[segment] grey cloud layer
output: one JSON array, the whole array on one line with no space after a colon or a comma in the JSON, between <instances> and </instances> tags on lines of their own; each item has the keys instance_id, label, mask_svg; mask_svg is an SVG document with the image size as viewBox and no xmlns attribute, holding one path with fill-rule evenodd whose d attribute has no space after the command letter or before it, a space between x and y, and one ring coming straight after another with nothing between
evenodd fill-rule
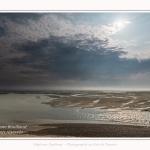
<instances>
[{"instance_id":1,"label":"grey cloud layer","mask_svg":"<svg viewBox=\"0 0 150 150\"><path fill-rule=\"evenodd\" d=\"M129 55L129 51L125 51L124 46L116 44L111 44L115 41L110 37L119 31L112 26L108 25L98 25L92 26L80 21L81 20L75 21L75 15L69 14L32 14L0 14L0 62L1 76L0 80L3 85L8 84L26 84L24 83L43 84L50 82L53 84L69 80L72 84L73 81L93 82L102 85L116 84L124 78L130 77L134 74L150 72L149 66L150 60L148 59L140 62L136 59L132 57L132 59L126 59L125 56Z\"/></svg>"},{"instance_id":2,"label":"grey cloud layer","mask_svg":"<svg viewBox=\"0 0 150 150\"><path fill-rule=\"evenodd\" d=\"M102 41L100 40L98 45L91 46L94 42L94 41L98 42L95 38L92 40L83 40L85 41L79 40L75 41L70 40L66 40L65 37L59 37L51 36L50 38L42 39L35 42L29 41L23 44L19 45L13 45L19 51L27 54L21 59L12 59L11 61L17 65L21 65L34 68L44 72L48 72L52 75L51 78L68 79L77 79L84 80L88 79L93 80L101 79L101 77L106 77L112 78L134 74L141 72L150 71L149 66L150 61L146 61L140 62L135 59L129 61L126 59L121 59L119 56L126 53L117 47L104 48L102 45L105 44L106 46L108 41ZM90 46L94 50L87 50ZM82 45L83 42L87 44Z\"/></svg>"}]
</instances>

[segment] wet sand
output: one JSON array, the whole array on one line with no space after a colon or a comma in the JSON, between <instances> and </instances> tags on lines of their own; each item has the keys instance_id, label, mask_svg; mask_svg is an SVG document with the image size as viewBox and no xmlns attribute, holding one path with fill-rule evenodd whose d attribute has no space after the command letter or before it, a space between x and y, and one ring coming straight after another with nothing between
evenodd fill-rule
<instances>
[{"instance_id":1,"label":"wet sand","mask_svg":"<svg viewBox=\"0 0 150 150\"><path fill-rule=\"evenodd\" d=\"M0 134L0 137L28 137L45 138L43 137L50 138L66 138L64 137L69 138L86 137L88 138L93 137L91 138L98 137L111 137L109 138L118 137L131 137L129 138L136 137L150 137L150 127L142 126L121 125L103 124L87 124L71 123L67 123L65 124L49 124L33 126L30 126L27 131L26 131L22 134L18 135L20 134L4 135Z\"/></svg>"},{"instance_id":2,"label":"wet sand","mask_svg":"<svg viewBox=\"0 0 150 150\"><path fill-rule=\"evenodd\" d=\"M64 93L60 92L59 94L50 95L51 98L55 98L55 100L47 102L42 102L42 104L48 104L52 106L53 107L71 107L88 108L92 108L111 109L120 108L126 110L134 110L149 111L150 113L150 92L129 92L115 93L107 92L109 93L101 92L80 92L73 94L69 93Z\"/></svg>"}]
</instances>

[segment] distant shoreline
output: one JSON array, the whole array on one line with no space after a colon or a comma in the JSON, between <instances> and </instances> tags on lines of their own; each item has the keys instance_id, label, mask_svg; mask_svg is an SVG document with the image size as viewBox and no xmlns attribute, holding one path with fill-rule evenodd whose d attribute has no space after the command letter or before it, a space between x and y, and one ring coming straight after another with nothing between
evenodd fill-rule
<instances>
[{"instance_id":1,"label":"distant shoreline","mask_svg":"<svg viewBox=\"0 0 150 150\"><path fill-rule=\"evenodd\" d=\"M40 93L42 94L54 92L63 92L61 93L68 92L76 93L81 92L93 92L108 93L119 93L117 92L121 93L128 92L126 93L130 92L128 93L133 92L150 92L150 90L144 90L146 89L140 90L88 90L90 89L84 90L70 90L72 89L64 90L58 90L60 89L56 90L55 89L53 90L14 90L16 89L12 90L8 90L4 89L5 90L0 89L0 94L3 93L18 93L18 94L22 93L26 94L27 93L32 93L36 94Z\"/></svg>"}]
</instances>

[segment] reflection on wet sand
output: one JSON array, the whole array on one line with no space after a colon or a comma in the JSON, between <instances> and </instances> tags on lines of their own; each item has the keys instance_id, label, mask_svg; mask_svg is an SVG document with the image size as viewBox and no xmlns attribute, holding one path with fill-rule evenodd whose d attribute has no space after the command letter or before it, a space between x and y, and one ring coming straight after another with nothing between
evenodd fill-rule
<instances>
[{"instance_id":1,"label":"reflection on wet sand","mask_svg":"<svg viewBox=\"0 0 150 150\"><path fill-rule=\"evenodd\" d=\"M73 94L68 92L69 93L63 93L60 92L59 94L49 95L49 97L54 98L55 98L55 100L47 102L43 102L43 104L48 104L52 106L53 107L71 107L90 108L103 108L105 109L118 108L130 110L133 110L138 109L143 110L150 111L150 92L131 92L117 93L95 92L94 93L90 92L85 92Z\"/></svg>"},{"instance_id":2,"label":"reflection on wet sand","mask_svg":"<svg viewBox=\"0 0 150 150\"><path fill-rule=\"evenodd\" d=\"M122 124L139 125L150 126L150 92L110 92L88 91L50 91L52 92L41 93L36 92L30 93L10 93L0 94L0 102L1 100L0 111L1 117L4 120L0 120L0 124L15 124L16 122L30 124L36 124L56 122L58 121L62 123L67 121L71 122L75 121L79 123L80 122L97 123Z\"/></svg>"},{"instance_id":3,"label":"reflection on wet sand","mask_svg":"<svg viewBox=\"0 0 150 150\"><path fill-rule=\"evenodd\" d=\"M82 91L52 91L50 92L28 92L0 93L0 115L2 119L0 121L0 125L4 126L7 125L27 125L28 127L25 134L13 134L15 135L0 134L1 137L6 137L15 136L19 137L40 136L55 136L80 136L77 131L73 133L67 130L66 134L59 133L59 129L55 129L57 133L50 132L52 124L60 124L65 123L64 128L72 127L75 128L77 124L80 126L84 126L83 123L86 124L86 132L90 133L95 132L94 127L98 126L95 124L99 124L99 127L104 127L106 123L112 132L112 126L107 124L120 125L148 126L150 126L150 92L116 92ZM126 135L125 134L130 127L134 132L134 127L126 126L123 132L116 136L149 136L149 134L144 134L141 127L138 135L136 134L130 135L129 133ZM106 132L105 135L108 136L113 136L114 133ZM101 131L99 134L93 134L93 136L103 136ZM40 127L39 124L49 124L48 126ZM91 132L88 132L89 128L93 125L93 128ZM117 126L122 130L123 126ZM76 123L76 125L71 125L72 123ZM144 132L148 129L147 128Z\"/></svg>"}]
</instances>

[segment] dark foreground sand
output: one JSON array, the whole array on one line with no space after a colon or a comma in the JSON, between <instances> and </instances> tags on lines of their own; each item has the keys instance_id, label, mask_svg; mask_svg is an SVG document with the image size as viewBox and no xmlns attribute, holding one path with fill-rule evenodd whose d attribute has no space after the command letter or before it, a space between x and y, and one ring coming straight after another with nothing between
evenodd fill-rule
<instances>
[{"instance_id":1,"label":"dark foreground sand","mask_svg":"<svg viewBox=\"0 0 150 150\"><path fill-rule=\"evenodd\" d=\"M150 127L137 126L119 125L101 124L53 124L49 125L42 125L45 126L45 129L40 130L36 131L29 131L28 134L31 135L36 135L38 136L43 135L41 136L54 135L60 137L68 136L73 137L150 137ZM49 126L53 127L55 128L48 128Z\"/></svg>"},{"instance_id":2,"label":"dark foreground sand","mask_svg":"<svg viewBox=\"0 0 150 150\"><path fill-rule=\"evenodd\" d=\"M43 137L58 138L63 137L61 138L70 137L68 138L77 137L100 137L112 137L110 138L117 137L150 137L150 127L142 126L138 126L120 125L102 124L85 124L71 123L68 123L64 124L50 124L34 126L29 127L27 131L20 135L12 134L14 135L2 135L1 133L0 137Z\"/></svg>"}]
</instances>

